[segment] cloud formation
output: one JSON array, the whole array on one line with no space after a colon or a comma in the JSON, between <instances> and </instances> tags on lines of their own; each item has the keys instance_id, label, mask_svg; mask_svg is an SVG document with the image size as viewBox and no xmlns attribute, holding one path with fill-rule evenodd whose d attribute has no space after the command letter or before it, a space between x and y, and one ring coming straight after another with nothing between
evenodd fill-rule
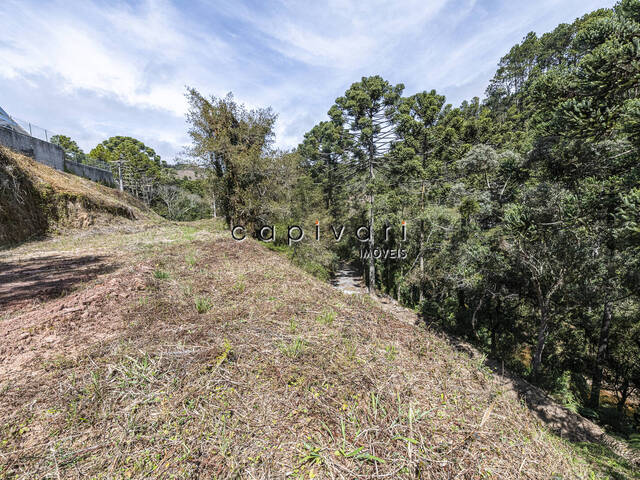
<instances>
[{"instance_id":1,"label":"cloud formation","mask_svg":"<svg viewBox=\"0 0 640 480\"><path fill-rule=\"evenodd\" d=\"M393 83L405 83L407 93L435 88L454 104L473 96L481 97L500 57L530 31L542 33L597 8L613 6L613 0L542 0L535 2L504 0L413 0L385 1L329 0L322 2L209 0L185 1L156 0L103 2L95 0L4 0L0 13L0 86L0 103L10 114L74 138L87 150L111 135L129 135L138 137L170 161L188 141L184 116L186 105L184 94L187 85L220 97L232 90L237 99L251 106L272 106L279 114L277 141L281 147L295 147L307 130L324 117L333 100L363 75L379 74Z\"/></svg>"}]
</instances>

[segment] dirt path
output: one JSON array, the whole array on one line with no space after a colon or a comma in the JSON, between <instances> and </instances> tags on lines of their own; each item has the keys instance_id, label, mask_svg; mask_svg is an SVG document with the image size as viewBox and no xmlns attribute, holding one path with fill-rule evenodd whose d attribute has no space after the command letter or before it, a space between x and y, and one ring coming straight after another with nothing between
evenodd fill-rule
<instances>
[{"instance_id":1,"label":"dirt path","mask_svg":"<svg viewBox=\"0 0 640 480\"><path fill-rule=\"evenodd\" d=\"M625 444L610 436L600 426L560 405L542 390L519 377L504 369L503 364L486 358L483 363L494 372L494 379L505 393L524 400L531 411L551 430L561 437L576 442L588 442L605 444L618 454L627 460L640 466L640 454L632 451ZM365 294L366 290L363 278L355 268L345 265L337 272L332 284L337 288L347 294ZM419 314L401 305L393 298L386 296L378 296L374 298L383 310L406 323L418 325L424 321ZM455 337L445 334L451 344L458 350L464 351L473 358L485 357L472 345Z\"/></svg>"},{"instance_id":2,"label":"dirt path","mask_svg":"<svg viewBox=\"0 0 640 480\"><path fill-rule=\"evenodd\" d=\"M356 268L347 264L343 264L337 272L331 282L334 287L346 294L352 295L355 294L362 294L366 293L366 286L363 278Z\"/></svg>"}]
</instances>

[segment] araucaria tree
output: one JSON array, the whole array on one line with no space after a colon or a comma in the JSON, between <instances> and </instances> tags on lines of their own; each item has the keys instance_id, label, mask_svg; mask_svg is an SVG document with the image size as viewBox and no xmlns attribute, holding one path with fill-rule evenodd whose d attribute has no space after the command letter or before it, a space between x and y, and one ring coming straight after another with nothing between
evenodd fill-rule
<instances>
[{"instance_id":1,"label":"araucaria tree","mask_svg":"<svg viewBox=\"0 0 640 480\"><path fill-rule=\"evenodd\" d=\"M376 174L386 167L385 162L390 148L396 137L394 120L397 107L405 86L401 84L394 86L379 76L362 77L360 82L353 83L343 96L339 97L329 111L329 115L333 123L345 133L348 155L345 162L348 178L360 178L363 193L368 197L368 221L369 227L368 242L369 252L367 281L369 293L374 293L376 280L375 261L373 253L376 246L375 237L375 219L376 213L375 196L377 188L376 181Z\"/></svg>"}]
</instances>

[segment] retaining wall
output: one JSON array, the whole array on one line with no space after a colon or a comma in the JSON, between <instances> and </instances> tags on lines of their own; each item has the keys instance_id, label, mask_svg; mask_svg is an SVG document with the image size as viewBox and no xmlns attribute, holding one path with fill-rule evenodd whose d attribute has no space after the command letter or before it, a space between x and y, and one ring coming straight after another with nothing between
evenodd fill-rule
<instances>
[{"instance_id":1,"label":"retaining wall","mask_svg":"<svg viewBox=\"0 0 640 480\"><path fill-rule=\"evenodd\" d=\"M59 171L63 171L111 186L115 184L113 176L111 171L92 166L79 163L66 159L64 150L59 146L16 131L10 128L0 127L0 143L8 147L13 150L31 157L38 161Z\"/></svg>"},{"instance_id":2,"label":"retaining wall","mask_svg":"<svg viewBox=\"0 0 640 480\"><path fill-rule=\"evenodd\" d=\"M110 186L114 186L115 184L113 176L111 171L88 165L71 161L65 158L64 163L64 171Z\"/></svg>"},{"instance_id":3,"label":"retaining wall","mask_svg":"<svg viewBox=\"0 0 640 480\"><path fill-rule=\"evenodd\" d=\"M31 157L38 161L59 171L63 171L65 158L64 150L57 145L17 132L13 129L0 127L0 143L8 147L13 150Z\"/></svg>"}]
</instances>

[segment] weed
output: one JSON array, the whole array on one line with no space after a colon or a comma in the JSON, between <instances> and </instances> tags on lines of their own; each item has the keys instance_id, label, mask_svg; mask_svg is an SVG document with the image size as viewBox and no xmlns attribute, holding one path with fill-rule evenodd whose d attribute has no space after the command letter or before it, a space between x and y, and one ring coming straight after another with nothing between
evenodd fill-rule
<instances>
[{"instance_id":1,"label":"weed","mask_svg":"<svg viewBox=\"0 0 640 480\"><path fill-rule=\"evenodd\" d=\"M390 345L385 347L385 356L388 361L394 361L398 353L397 349L394 345Z\"/></svg>"},{"instance_id":2,"label":"weed","mask_svg":"<svg viewBox=\"0 0 640 480\"><path fill-rule=\"evenodd\" d=\"M185 260L187 264L191 267L193 267L197 264L197 260L194 254L188 254L186 255L185 256Z\"/></svg>"},{"instance_id":3,"label":"weed","mask_svg":"<svg viewBox=\"0 0 640 480\"><path fill-rule=\"evenodd\" d=\"M199 314L203 314L207 312L211 309L212 305L211 300L205 297L197 297L195 300L195 305L196 309Z\"/></svg>"},{"instance_id":4,"label":"weed","mask_svg":"<svg viewBox=\"0 0 640 480\"><path fill-rule=\"evenodd\" d=\"M244 281L240 280L236 282L233 287L234 290L240 293L243 293L245 290L246 286Z\"/></svg>"},{"instance_id":5,"label":"weed","mask_svg":"<svg viewBox=\"0 0 640 480\"><path fill-rule=\"evenodd\" d=\"M153 277L156 279L162 280L170 278L169 277L169 273L165 271L158 268L156 268L153 273Z\"/></svg>"},{"instance_id":6,"label":"weed","mask_svg":"<svg viewBox=\"0 0 640 480\"><path fill-rule=\"evenodd\" d=\"M321 447L315 447L307 443L304 443L304 448L305 446L306 453L301 459L301 464L309 463L310 464L322 464L323 460L321 453Z\"/></svg>"},{"instance_id":7,"label":"weed","mask_svg":"<svg viewBox=\"0 0 640 480\"><path fill-rule=\"evenodd\" d=\"M335 312L331 310L327 310L322 313L322 314L315 318L317 319L315 320L322 324L327 326L331 326L334 323L336 316Z\"/></svg>"},{"instance_id":8,"label":"weed","mask_svg":"<svg viewBox=\"0 0 640 480\"><path fill-rule=\"evenodd\" d=\"M296 333L298 326L298 324L294 316L290 319L289 326L289 332L292 334Z\"/></svg>"},{"instance_id":9,"label":"weed","mask_svg":"<svg viewBox=\"0 0 640 480\"><path fill-rule=\"evenodd\" d=\"M280 344L280 351L286 356L290 358L296 358L302 355L306 349L307 345L305 341L301 338L297 338L288 344L284 343Z\"/></svg>"}]
</instances>

